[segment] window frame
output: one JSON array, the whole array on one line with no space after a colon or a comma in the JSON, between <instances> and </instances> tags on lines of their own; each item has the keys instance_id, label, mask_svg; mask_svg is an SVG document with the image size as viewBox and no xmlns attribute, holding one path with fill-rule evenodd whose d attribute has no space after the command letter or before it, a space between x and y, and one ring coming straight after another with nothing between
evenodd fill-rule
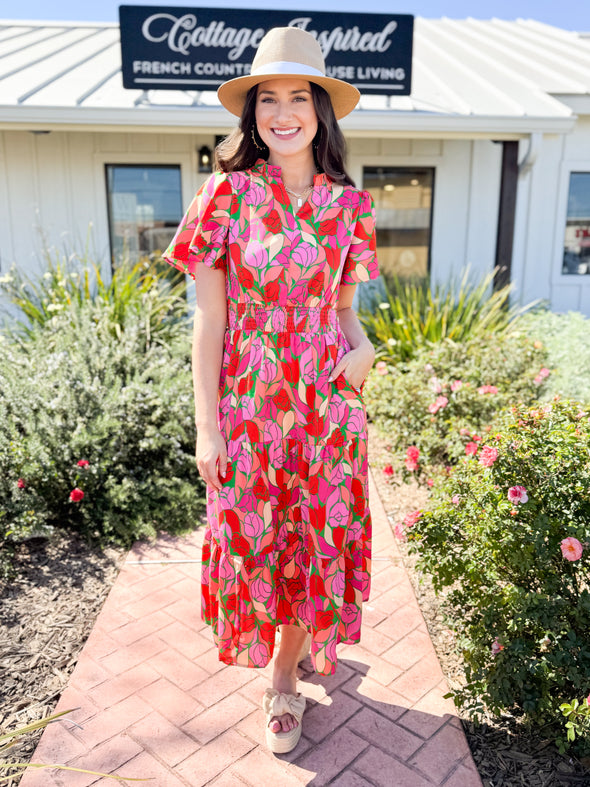
<instances>
[{"instance_id":1,"label":"window frame","mask_svg":"<svg viewBox=\"0 0 590 787\"><path fill-rule=\"evenodd\" d=\"M432 178L431 193L431 202L429 210L429 239L427 259L427 267L425 279L431 281L432 271L433 227L436 183L437 175L437 167L433 164L409 164L399 165L388 163L373 164L367 162L362 164L361 174L362 190L368 190L365 180L365 173L367 169L388 169L396 171L415 172L418 170L430 170ZM380 229L377 224L376 229Z\"/></svg>"},{"instance_id":2,"label":"window frame","mask_svg":"<svg viewBox=\"0 0 590 787\"><path fill-rule=\"evenodd\" d=\"M570 179L571 174L590 174L590 161L586 160L569 160L562 162L559 178L556 209L556 219L554 237L553 262L551 282L552 286L561 286L590 288L590 274L571 274L563 273L563 257L569 195Z\"/></svg>"},{"instance_id":3,"label":"window frame","mask_svg":"<svg viewBox=\"0 0 590 787\"><path fill-rule=\"evenodd\" d=\"M103 150L94 154L94 183L96 226L95 231L97 237L105 238L106 246L97 250L101 260L101 273L106 282L112 279L112 261L110 243L110 228L108 212L108 196L105 167L107 164L124 166L133 164L148 166L162 164L180 166L182 207L185 211L203 181L207 178L208 174L198 173L198 163L196 151L184 153L167 153L148 150L135 153L117 150L107 151ZM187 292L192 294L191 280L187 273Z\"/></svg>"},{"instance_id":4,"label":"window frame","mask_svg":"<svg viewBox=\"0 0 590 787\"><path fill-rule=\"evenodd\" d=\"M178 163L153 163L155 162L143 163L135 162L115 163L108 161L103 165L105 187L109 249L109 260L111 269L111 273L115 273L113 248L111 204L109 188L109 167L124 167L138 169L144 168L163 169L177 169L180 180L179 186L180 206L180 215L178 221L180 222L184 214L183 187L182 166Z\"/></svg>"}]
</instances>

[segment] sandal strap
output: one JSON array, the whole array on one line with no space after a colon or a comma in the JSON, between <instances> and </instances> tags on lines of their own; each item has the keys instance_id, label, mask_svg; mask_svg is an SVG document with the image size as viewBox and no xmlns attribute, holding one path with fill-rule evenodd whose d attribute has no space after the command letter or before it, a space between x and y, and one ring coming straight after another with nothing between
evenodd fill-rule
<instances>
[{"instance_id":1,"label":"sandal strap","mask_svg":"<svg viewBox=\"0 0 590 787\"><path fill-rule=\"evenodd\" d=\"M300 724L305 708L306 700L302 694L297 695L280 693L276 690L271 688L266 690L263 699L263 709L267 716L271 717L287 714L291 714Z\"/></svg>"}]
</instances>

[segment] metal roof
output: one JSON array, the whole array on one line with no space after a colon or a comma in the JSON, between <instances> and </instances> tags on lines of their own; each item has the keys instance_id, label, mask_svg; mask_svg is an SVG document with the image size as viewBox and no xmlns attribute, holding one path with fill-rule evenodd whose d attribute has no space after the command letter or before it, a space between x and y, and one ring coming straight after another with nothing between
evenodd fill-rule
<instances>
[{"instance_id":1,"label":"metal roof","mask_svg":"<svg viewBox=\"0 0 590 787\"><path fill-rule=\"evenodd\" d=\"M535 131L568 131L576 119L571 107L559 96L572 98L590 102L590 37L529 20L424 19L415 18L412 93L408 97L363 96L358 108L342 122L345 128L364 134L405 133L517 136ZM119 24L0 20L0 127L25 128L111 128L132 127L144 130L213 127L223 130L234 125L236 120L220 106L213 91L128 90L122 87Z\"/></svg>"}]
</instances>

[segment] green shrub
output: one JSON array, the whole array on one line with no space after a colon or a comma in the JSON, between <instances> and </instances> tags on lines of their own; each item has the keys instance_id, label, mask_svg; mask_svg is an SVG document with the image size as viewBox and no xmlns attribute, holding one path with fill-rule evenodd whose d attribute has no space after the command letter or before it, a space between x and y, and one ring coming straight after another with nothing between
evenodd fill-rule
<instances>
[{"instance_id":1,"label":"green shrub","mask_svg":"<svg viewBox=\"0 0 590 787\"><path fill-rule=\"evenodd\" d=\"M448 477L434 486L431 509L405 524L409 549L418 555L418 567L432 576L435 590L445 590L444 604L465 659L466 684L454 693L455 702L477 716L485 707L498 715L505 709L520 712L537 724L561 725L560 704L588 694L590 683L590 425L590 413L574 402L556 401L536 409L516 407L502 415L476 456L463 458Z\"/></svg>"},{"instance_id":2,"label":"green shrub","mask_svg":"<svg viewBox=\"0 0 590 787\"><path fill-rule=\"evenodd\" d=\"M565 314L558 314L543 310L532 312L524 316L520 325L531 338L543 342L547 355L547 364L554 371L544 390L544 398L549 400L556 394L590 404L590 343L587 339L590 335L590 320L578 312L569 312Z\"/></svg>"},{"instance_id":3,"label":"green shrub","mask_svg":"<svg viewBox=\"0 0 590 787\"><path fill-rule=\"evenodd\" d=\"M64 280L63 268L31 283L11 275L3 288L24 315L0 336L0 549L23 537L55 527L71 527L101 543L112 541L129 546L138 537L154 534L159 528L177 532L194 528L203 509L205 488L194 461L195 430L190 361L190 334L185 302L176 285L138 265L117 270L110 285L90 288L87 267Z\"/></svg>"},{"instance_id":4,"label":"green shrub","mask_svg":"<svg viewBox=\"0 0 590 787\"><path fill-rule=\"evenodd\" d=\"M195 440L188 333L185 329L172 346L154 345L146 350L143 327L129 319L119 339L113 339L108 313L97 321L97 308L81 307L78 312L52 318L51 329L42 328L19 345L4 342L0 373L1 410L0 417L0 512L3 529L18 535L47 526L71 527L100 540L129 544L137 537L153 534L159 528L177 531L195 526L204 491L194 461ZM70 493L78 487L85 493L82 501L71 502ZM81 459L89 463L85 468L78 465Z\"/></svg>"},{"instance_id":5,"label":"green shrub","mask_svg":"<svg viewBox=\"0 0 590 787\"><path fill-rule=\"evenodd\" d=\"M497 334L504 332L523 309L507 308L511 287L507 286L490 294L495 271L491 272L478 283L471 283L467 269L458 283L454 281L444 287L439 285L432 289L428 280L402 280L393 276L384 284L385 296L381 303L375 303L371 310L361 309L359 316L369 337L376 348L377 358L392 362L407 361L415 357L417 353L446 339L458 342L484 337L493 332Z\"/></svg>"},{"instance_id":6,"label":"green shrub","mask_svg":"<svg viewBox=\"0 0 590 787\"><path fill-rule=\"evenodd\" d=\"M543 350L535 347L533 341L523 334L516 331L477 338L458 343L447 339L430 350L422 350L416 358L404 364L393 365L383 361L378 362L368 378L364 393L368 411L378 430L392 446L401 462L409 446L416 446L420 452L418 480L432 473L432 467L452 465L465 455L467 445L483 438L500 409L517 402L532 403L536 399L547 378L535 381L544 365L545 357Z\"/></svg>"}]
</instances>

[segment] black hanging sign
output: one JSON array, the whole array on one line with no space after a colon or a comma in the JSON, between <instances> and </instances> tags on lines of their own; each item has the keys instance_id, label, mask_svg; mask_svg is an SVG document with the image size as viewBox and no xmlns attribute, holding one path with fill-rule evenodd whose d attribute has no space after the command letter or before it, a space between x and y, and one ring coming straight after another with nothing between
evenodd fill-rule
<instances>
[{"instance_id":1,"label":"black hanging sign","mask_svg":"<svg viewBox=\"0 0 590 787\"><path fill-rule=\"evenodd\" d=\"M125 88L136 89L215 90L228 79L248 74L255 50L266 32L272 27L289 25L303 28L314 35L320 42L326 63L327 75L350 82L363 92L392 95L410 95L413 31L413 15L402 14L341 13L145 6L119 6L122 59L123 84Z\"/></svg>"}]
</instances>

